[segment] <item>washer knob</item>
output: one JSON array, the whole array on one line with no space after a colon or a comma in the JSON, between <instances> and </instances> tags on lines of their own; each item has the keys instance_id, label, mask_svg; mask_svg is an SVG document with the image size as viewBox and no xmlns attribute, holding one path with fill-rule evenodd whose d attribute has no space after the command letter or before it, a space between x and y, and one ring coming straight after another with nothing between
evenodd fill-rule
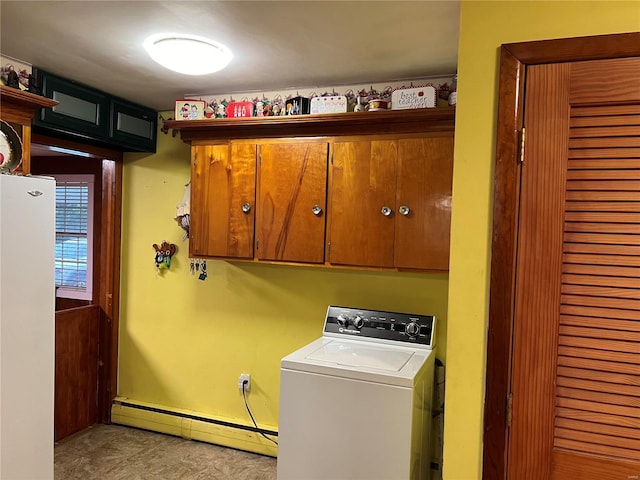
<instances>
[{"instance_id":1,"label":"washer knob","mask_svg":"<svg viewBox=\"0 0 640 480\"><path fill-rule=\"evenodd\" d=\"M420 327L421 326L417 323L415 322L411 322L406 325L405 332L407 334L410 336L415 336L419 333Z\"/></svg>"},{"instance_id":2,"label":"washer knob","mask_svg":"<svg viewBox=\"0 0 640 480\"><path fill-rule=\"evenodd\" d=\"M354 326L358 329L360 329L363 327L364 323L364 322L363 318L358 315L357 315L351 319L353 326Z\"/></svg>"},{"instance_id":3,"label":"washer knob","mask_svg":"<svg viewBox=\"0 0 640 480\"><path fill-rule=\"evenodd\" d=\"M337 322L340 326L344 327L347 325L349 318L348 316L344 314L340 314L337 318Z\"/></svg>"}]
</instances>

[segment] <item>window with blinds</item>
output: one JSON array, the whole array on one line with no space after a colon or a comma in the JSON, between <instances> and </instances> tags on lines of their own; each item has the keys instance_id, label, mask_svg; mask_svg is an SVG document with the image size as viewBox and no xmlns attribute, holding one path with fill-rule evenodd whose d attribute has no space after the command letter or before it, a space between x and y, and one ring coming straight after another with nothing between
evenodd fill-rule
<instances>
[{"instance_id":1,"label":"window with blinds","mask_svg":"<svg viewBox=\"0 0 640 480\"><path fill-rule=\"evenodd\" d=\"M55 260L55 280L58 297L91 300L92 296L92 284L93 208L94 182L93 175L68 175L64 176L56 176L56 237Z\"/></svg>"}]
</instances>

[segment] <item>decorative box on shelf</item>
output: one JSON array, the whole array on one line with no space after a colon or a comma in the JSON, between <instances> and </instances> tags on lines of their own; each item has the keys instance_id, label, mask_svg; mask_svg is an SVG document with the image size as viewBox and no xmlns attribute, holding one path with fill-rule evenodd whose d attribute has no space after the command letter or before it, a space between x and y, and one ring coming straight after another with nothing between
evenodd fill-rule
<instances>
[{"instance_id":1,"label":"decorative box on shelf","mask_svg":"<svg viewBox=\"0 0 640 480\"><path fill-rule=\"evenodd\" d=\"M423 108L432 108L436 107L436 87L430 84L422 87L400 88L393 91L391 101L391 106L392 110L397 110Z\"/></svg>"},{"instance_id":2,"label":"decorative box on shelf","mask_svg":"<svg viewBox=\"0 0 640 480\"><path fill-rule=\"evenodd\" d=\"M187 99L175 100L175 120L189 120L204 119L205 117L204 113L206 105L206 101Z\"/></svg>"},{"instance_id":3,"label":"decorative box on shelf","mask_svg":"<svg viewBox=\"0 0 640 480\"><path fill-rule=\"evenodd\" d=\"M347 111L347 100L346 96L324 96L320 97L315 97L311 99L310 106L310 114L343 113Z\"/></svg>"},{"instance_id":4,"label":"decorative box on shelf","mask_svg":"<svg viewBox=\"0 0 640 480\"><path fill-rule=\"evenodd\" d=\"M305 97L297 96L290 99L286 100L285 105L287 115L295 115L310 114L310 99Z\"/></svg>"},{"instance_id":5,"label":"decorative box on shelf","mask_svg":"<svg viewBox=\"0 0 640 480\"><path fill-rule=\"evenodd\" d=\"M229 102L227 106L227 114L228 118L253 117L254 115L254 106L253 102L249 101L240 101L236 102Z\"/></svg>"}]
</instances>

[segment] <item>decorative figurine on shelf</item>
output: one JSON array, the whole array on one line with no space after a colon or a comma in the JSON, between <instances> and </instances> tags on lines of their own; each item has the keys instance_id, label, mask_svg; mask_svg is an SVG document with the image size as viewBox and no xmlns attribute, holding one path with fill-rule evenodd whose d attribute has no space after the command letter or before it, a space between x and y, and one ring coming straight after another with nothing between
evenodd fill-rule
<instances>
[{"instance_id":1,"label":"decorative figurine on shelf","mask_svg":"<svg viewBox=\"0 0 640 480\"><path fill-rule=\"evenodd\" d=\"M356 96L352 89L349 89L345 94L345 96L347 100L347 111L352 112L354 111L355 106L357 102L356 100Z\"/></svg>"},{"instance_id":2,"label":"decorative figurine on shelf","mask_svg":"<svg viewBox=\"0 0 640 480\"><path fill-rule=\"evenodd\" d=\"M437 106L448 106L448 101L451 91L450 86L446 83L439 85L437 92Z\"/></svg>"},{"instance_id":3,"label":"decorative figurine on shelf","mask_svg":"<svg viewBox=\"0 0 640 480\"><path fill-rule=\"evenodd\" d=\"M361 102L361 97L359 94L357 97L357 102L354 108L354 112L363 112L365 111L365 107Z\"/></svg>"},{"instance_id":4,"label":"decorative figurine on shelf","mask_svg":"<svg viewBox=\"0 0 640 480\"><path fill-rule=\"evenodd\" d=\"M155 259L155 265L157 270L159 271L162 269L169 269L171 264L171 260L172 256L176 253L177 249L176 244L170 244L164 240L159 247L158 244L153 244L153 248L154 248L156 252Z\"/></svg>"},{"instance_id":5,"label":"decorative figurine on shelf","mask_svg":"<svg viewBox=\"0 0 640 480\"><path fill-rule=\"evenodd\" d=\"M43 94L41 89L37 84L35 76L33 74L29 74L28 77L28 92L31 93L42 96Z\"/></svg>"},{"instance_id":6,"label":"decorative figurine on shelf","mask_svg":"<svg viewBox=\"0 0 640 480\"><path fill-rule=\"evenodd\" d=\"M457 79L458 75L456 73L452 79L452 83L450 89L450 94L448 98L448 105L453 106L457 105Z\"/></svg>"},{"instance_id":7,"label":"decorative figurine on shelf","mask_svg":"<svg viewBox=\"0 0 640 480\"><path fill-rule=\"evenodd\" d=\"M270 107L269 116L280 116L280 114L282 107L283 102L281 97L280 95L276 95L270 102Z\"/></svg>"},{"instance_id":8,"label":"decorative figurine on shelf","mask_svg":"<svg viewBox=\"0 0 640 480\"><path fill-rule=\"evenodd\" d=\"M19 89L20 87L19 77L12 64L8 67L7 80L6 82L8 87Z\"/></svg>"},{"instance_id":9,"label":"decorative figurine on shelf","mask_svg":"<svg viewBox=\"0 0 640 480\"><path fill-rule=\"evenodd\" d=\"M224 100L218 104L216 109L215 118L225 118L227 115L226 110L227 104Z\"/></svg>"}]
</instances>

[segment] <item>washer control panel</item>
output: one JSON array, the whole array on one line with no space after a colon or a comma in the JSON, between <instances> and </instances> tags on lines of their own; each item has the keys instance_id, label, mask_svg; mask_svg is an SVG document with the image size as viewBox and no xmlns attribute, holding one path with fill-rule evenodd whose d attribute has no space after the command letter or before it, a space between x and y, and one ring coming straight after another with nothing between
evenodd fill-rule
<instances>
[{"instance_id":1,"label":"washer control panel","mask_svg":"<svg viewBox=\"0 0 640 480\"><path fill-rule=\"evenodd\" d=\"M372 310L359 309L351 307L329 306L327 312L324 329L324 333L340 334L353 337L364 337L405 342L407 343L427 345L433 348L435 341L435 317L431 315L422 315Z\"/></svg>"}]
</instances>

